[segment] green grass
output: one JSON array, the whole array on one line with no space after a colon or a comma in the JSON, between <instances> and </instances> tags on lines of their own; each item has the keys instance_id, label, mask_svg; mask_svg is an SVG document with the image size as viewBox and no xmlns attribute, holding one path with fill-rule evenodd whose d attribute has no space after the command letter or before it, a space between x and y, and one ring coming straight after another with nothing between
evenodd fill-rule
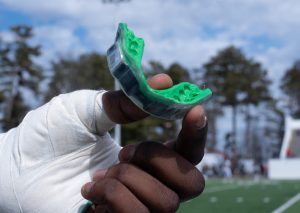
<instances>
[{"instance_id":1,"label":"green grass","mask_svg":"<svg viewBox=\"0 0 300 213\"><path fill-rule=\"evenodd\" d=\"M204 193L200 196L190 201L183 203L177 213L197 213L201 212L210 213L232 213L236 212L251 213L255 212L258 213L271 212L280 206L288 200L300 192L300 181L275 181L263 180L259 181L247 180L235 180L231 181L213 180L208 180L206 183L206 187ZM289 208L286 212L300 212L300 202L298 202Z\"/></svg>"},{"instance_id":2,"label":"green grass","mask_svg":"<svg viewBox=\"0 0 300 213\"><path fill-rule=\"evenodd\" d=\"M300 211L300 202L299 201L285 211L285 213L299 213Z\"/></svg>"}]
</instances>

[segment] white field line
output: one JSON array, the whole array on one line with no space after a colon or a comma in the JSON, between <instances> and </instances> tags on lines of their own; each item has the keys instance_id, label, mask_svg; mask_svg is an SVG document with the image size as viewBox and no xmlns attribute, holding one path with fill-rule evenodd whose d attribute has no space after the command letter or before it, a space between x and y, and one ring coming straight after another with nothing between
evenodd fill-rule
<instances>
[{"instance_id":1,"label":"white field line","mask_svg":"<svg viewBox=\"0 0 300 213\"><path fill-rule=\"evenodd\" d=\"M204 190L203 194L218 192L220 191L233 190L241 187L242 186L230 185L232 186L228 186L214 187L207 190Z\"/></svg>"},{"instance_id":2,"label":"white field line","mask_svg":"<svg viewBox=\"0 0 300 213\"><path fill-rule=\"evenodd\" d=\"M211 188L208 189L203 192L204 194L208 193L212 193L221 191L232 190L239 188L247 187L248 186L252 186L258 184L257 182L252 182L253 181L249 182L245 182L241 184L242 183L238 183L233 185L231 184L232 185L219 186Z\"/></svg>"},{"instance_id":3,"label":"white field line","mask_svg":"<svg viewBox=\"0 0 300 213\"><path fill-rule=\"evenodd\" d=\"M281 213L283 212L291 206L300 200L300 193L299 193L290 199L285 203L278 208L273 211L272 213Z\"/></svg>"}]
</instances>

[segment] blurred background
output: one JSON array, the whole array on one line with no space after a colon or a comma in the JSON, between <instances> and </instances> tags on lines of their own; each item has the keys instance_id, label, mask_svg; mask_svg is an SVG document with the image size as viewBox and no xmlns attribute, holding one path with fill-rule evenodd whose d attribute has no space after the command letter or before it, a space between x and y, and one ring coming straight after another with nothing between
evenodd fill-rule
<instances>
[{"instance_id":1,"label":"blurred background","mask_svg":"<svg viewBox=\"0 0 300 213\"><path fill-rule=\"evenodd\" d=\"M300 119L300 82L300 22L298 18L300 11L300 0L269 0L265 1L251 0L148 0L66 0L62 1L14 0L0 0L0 133L18 125L28 111L42 105L56 95L80 89L115 89L114 81L107 68L106 51L114 41L118 23L125 21L138 37L143 37L146 43L143 60L143 66L148 77L161 72L169 74L176 83L183 81L193 82L201 87L210 87L214 92L213 98L205 103L209 122L209 131L205 157L197 167L201 170L207 179L207 186L203 195L181 206L179 212L300 212ZM176 137L181 122L164 121L154 118L148 118L142 121L123 126L120 134L122 145L148 140L164 141Z\"/></svg>"}]
</instances>

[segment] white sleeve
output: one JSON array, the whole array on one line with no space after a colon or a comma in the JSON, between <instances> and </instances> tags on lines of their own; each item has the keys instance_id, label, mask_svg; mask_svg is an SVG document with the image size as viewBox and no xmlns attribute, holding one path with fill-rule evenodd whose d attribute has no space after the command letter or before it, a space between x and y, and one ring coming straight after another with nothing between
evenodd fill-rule
<instances>
[{"instance_id":1,"label":"white sleeve","mask_svg":"<svg viewBox=\"0 0 300 213\"><path fill-rule=\"evenodd\" d=\"M22 153L22 169L30 167L47 160L67 154L96 142L98 135L103 135L114 126L113 122L109 120L102 108L102 96L104 91L83 90L61 95L54 98L47 104L27 114L23 121L18 128L19 153Z\"/></svg>"},{"instance_id":2,"label":"white sleeve","mask_svg":"<svg viewBox=\"0 0 300 213\"><path fill-rule=\"evenodd\" d=\"M61 95L54 98L48 103L39 108L28 113L20 125L6 133L0 135L0 212L35 212L37 209L31 211L30 205L34 205L33 198L36 199L35 193L42 198L43 196L39 195L41 190L48 190L49 195L45 194L45 200L40 201L46 204L45 208L38 211L46 212L55 212L53 204L62 209L63 204L58 201L68 199L73 202L71 196L78 200L80 196L80 187L85 181L89 181L91 175L89 170L93 170L109 166L117 162L117 157L120 147L113 142L107 132L115 125L106 115L102 107L102 96L105 91L82 90L66 94ZM55 198L55 191L51 192L52 188L56 186L55 184L63 184L72 186L76 190L63 193L61 199ZM36 180L34 184L40 188L34 188L32 180ZM53 192L53 199L49 198ZM72 178L77 175L78 179ZM74 203L70 203L67 205L74 205ZM49 178L52 174L53 178ZM56 182L52 182L55 178ZM54 209L50 209L52 205Z\"/></svg>"}]
</instances>

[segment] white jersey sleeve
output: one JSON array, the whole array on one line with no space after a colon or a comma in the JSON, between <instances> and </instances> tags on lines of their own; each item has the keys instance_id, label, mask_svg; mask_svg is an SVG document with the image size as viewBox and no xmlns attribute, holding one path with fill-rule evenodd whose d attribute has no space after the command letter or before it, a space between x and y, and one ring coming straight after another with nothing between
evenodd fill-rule
<instances>
[{"instance_id":1,"label":"white jersey sleeve","mask_svg":"<svg viewBox=\"0 0 300 213\"><path fill-rule=\"evenodd\" d=\"M61 95L54 98L48 103L41 107L28 113L20 125L6 133L0 134L0 213L7 213L21 212L35 213L80 212L80 210L86 202L81 195L80 191L83 184L90 181L95 171L99 169L104 169L118 162L118 154L121 147L113 142L108 132L114 125L114 124L106 115L102 107L102 96L105 91L82 90L66 94Z\"/></svg>"}]
</instances>

